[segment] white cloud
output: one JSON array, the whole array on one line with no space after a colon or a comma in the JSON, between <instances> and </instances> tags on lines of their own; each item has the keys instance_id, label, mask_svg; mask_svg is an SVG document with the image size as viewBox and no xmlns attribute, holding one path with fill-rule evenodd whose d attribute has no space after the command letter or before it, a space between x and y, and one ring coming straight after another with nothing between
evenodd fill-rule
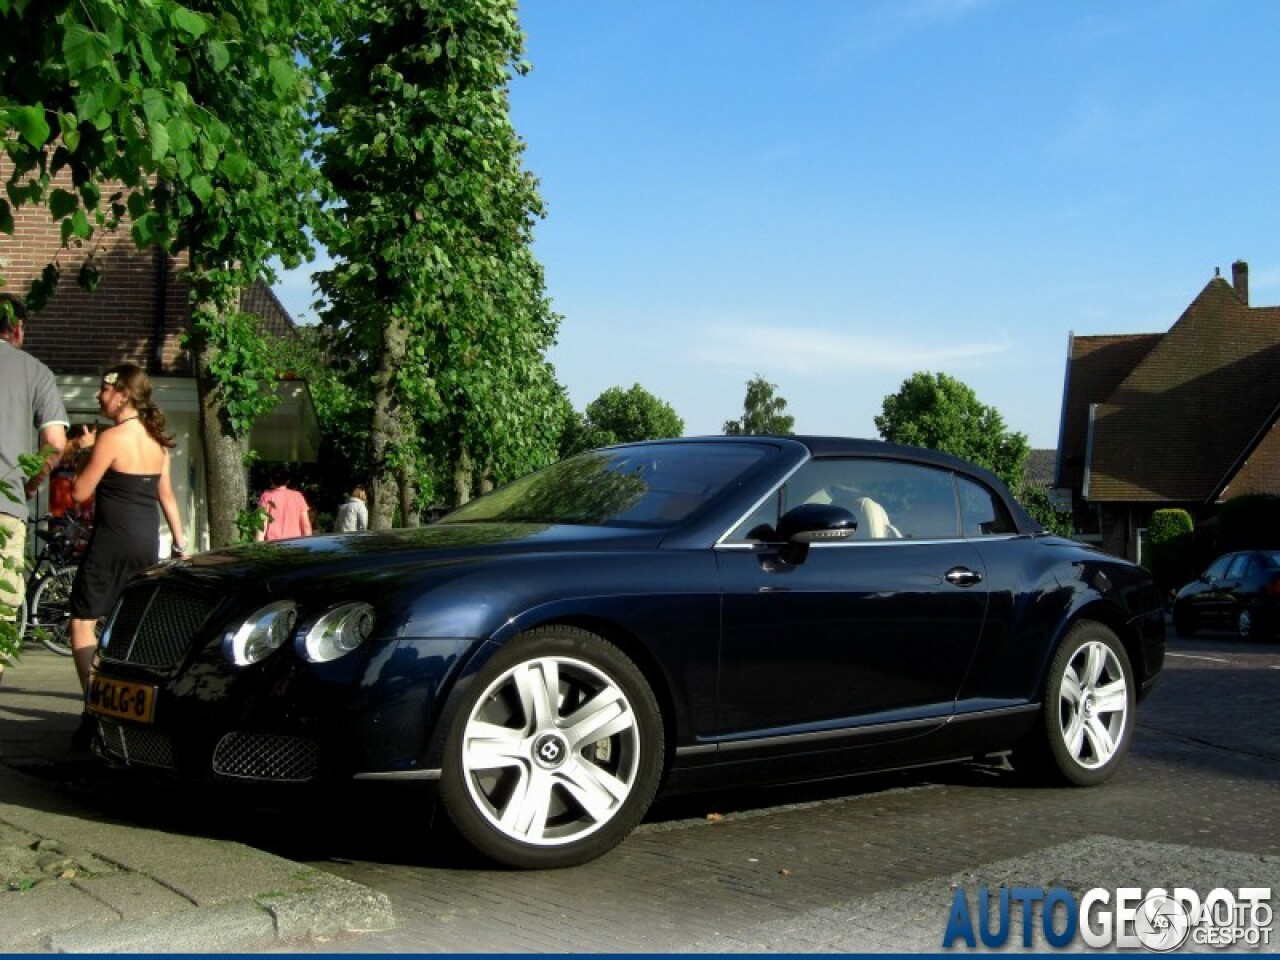
<instances>
[{"instance_id":1,"label":"white cloud","mask_svg":"<svg viewBox=\"0 0 1280 960\"><path fill-rule=\"evenodd\" d=\"M909 370L974 367L987 358L1013 350L1013 341L1007 337L996 341L942 344L891 338L856 333L840 334L827 330L757 325L720 325L707 330L705 344L696 350L697 359L719 365L812 374L854 369Z\"/></svg>"}]
</instances>

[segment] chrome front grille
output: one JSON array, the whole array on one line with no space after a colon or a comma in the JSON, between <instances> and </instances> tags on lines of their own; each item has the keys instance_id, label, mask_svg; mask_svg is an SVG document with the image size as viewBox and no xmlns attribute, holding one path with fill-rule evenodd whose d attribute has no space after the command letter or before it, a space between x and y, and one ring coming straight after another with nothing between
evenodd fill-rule
<instances>
[{"instance_id":1,"label":"chrome front grille","mask_svg":"<svg viewBox=\"0 0 1280 960\"><path fill-rule=\"evenodd\" d=\"M319 764L319 748L315 742L307 738L279 735L233 732L225 735L216 746L213 757L214 772L223 776L268 781L289 782L310 780L316 775Z\"/></svg>"},{"instance_id":2,"label":"chrome front grille","mask_svg":"<svg viewBox=\"0 0 1280 960\"><path fill-rule=\"evenodd\" d=\"M101 741L107 753L113 758L131 765L142 765L170 769L174 768L173 744L169 737L152 729L121 724L101 717L99 724Z\"/></svg>"},{"instance_id":3,"label":"chrome front grille","mask_svg":"<svg viewBox=\"0 0 1280 960\"><path fill-rule=\"evenodd\" d=\"M101 648L100 655L105 660L151 667L168 668L177 664L188 649L191 641L216 603L215 599L182 588L165 585L147 585L125 591L111 619L106 645Z\"/></svg>"}]
</instances>

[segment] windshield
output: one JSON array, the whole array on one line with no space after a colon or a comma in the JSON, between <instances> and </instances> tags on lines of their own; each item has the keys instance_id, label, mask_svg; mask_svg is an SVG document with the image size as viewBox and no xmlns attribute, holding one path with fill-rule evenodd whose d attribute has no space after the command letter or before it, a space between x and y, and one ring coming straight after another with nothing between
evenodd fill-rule
<instances>
[{"instance_id":1,"label":"windshield","mask_svg":"<svg viewBox=\"0 0 1280 960\"><path fill-rule=\"evenodd\" d=\"M665 528L686 519L770 452L765 445L712 443L659 443L599 450L581 454L527 476L459 508L440 522L447 523L491 521Z\"/></svg>"}]
</instances>

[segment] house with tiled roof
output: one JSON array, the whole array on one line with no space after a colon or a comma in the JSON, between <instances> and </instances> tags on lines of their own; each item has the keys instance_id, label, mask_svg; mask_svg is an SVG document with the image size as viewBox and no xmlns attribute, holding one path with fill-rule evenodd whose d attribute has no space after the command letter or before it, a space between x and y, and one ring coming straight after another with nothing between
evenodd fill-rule
<instances>
[{"instance_id":1,"label":"house with tiled roof","mask_svg":"<svg viewBox=\"0 0 1280 960\"><path fill-rule=\"evenodd\" d=\"M1070 491L1077 535L1119 555L1141 560L1146 526L1154 509L1173 507L1186 508L1198 521L1209 517L1224 500L1247 493L1280 493L1280 307L1252 307L1249 302L1248 265L1240 260L1232 265L1232 283L1215 274L1167 333L1070 337L1055 486Z\"/></svg>"},{"instance_id":2,"label":"house with tiled roof","mask_svg":"<svg viewBox=\"0 0 1280 960\"><path fill-rule=\"evenodd\" d=\"M59 226L42 206L25 206L14 211L15 233L0 236L0 269L10 291L22 296L49 263L56 263L62 278L52 299L26 326L24 349L48 365L54 373L72 424L100 420L97 393L100 375L111 366L129 361L144 368L153 382L154 398L166 416L168 429L177 439L172 466L173 483L193 546L203 549L209 545L205 470L197 390L190 357L183 340L191 324L185 255L172 256L158 249L138 250L126 229L97 232L91 246L63 248ZM321 438L313 404L306 381L292 380L275 384L279 404L255 424L249 442L263 461L314 462ZM239 308L262 318L264 327L276 337L296 337L294 322L270 288L260 282L242 292ZM75 277L89 259L101 278L92 293L78 287ZM32 509L33 517L46 511L47 484ZM71 187L65 171L57 186Z\"/></svg>"}]
</instances>

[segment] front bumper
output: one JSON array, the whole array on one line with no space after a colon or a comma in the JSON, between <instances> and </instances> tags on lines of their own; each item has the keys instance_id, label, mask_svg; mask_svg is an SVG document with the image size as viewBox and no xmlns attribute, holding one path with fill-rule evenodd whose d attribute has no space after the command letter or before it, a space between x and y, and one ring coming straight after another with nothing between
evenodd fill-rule
<instances>
[{"instance_id":1,"label":"front bumper","mask_svg":"<svg viewBox=\"0 0 1280 960\"><path fill-rule=\"evenodd\" d=\"M408 640L401 638L328 664L302 662L287 646L250 667L232 668L214 646L171 670L159 670L97 658L94 671L104 679L154 691L150 721L98 711L100 733L94 748L99 757L110 764L187 779L295 783L324 779L344 779L375 773L413 777L425 776L423 758L444 690L472 640Z\"/></svg>"}]
</instances>

